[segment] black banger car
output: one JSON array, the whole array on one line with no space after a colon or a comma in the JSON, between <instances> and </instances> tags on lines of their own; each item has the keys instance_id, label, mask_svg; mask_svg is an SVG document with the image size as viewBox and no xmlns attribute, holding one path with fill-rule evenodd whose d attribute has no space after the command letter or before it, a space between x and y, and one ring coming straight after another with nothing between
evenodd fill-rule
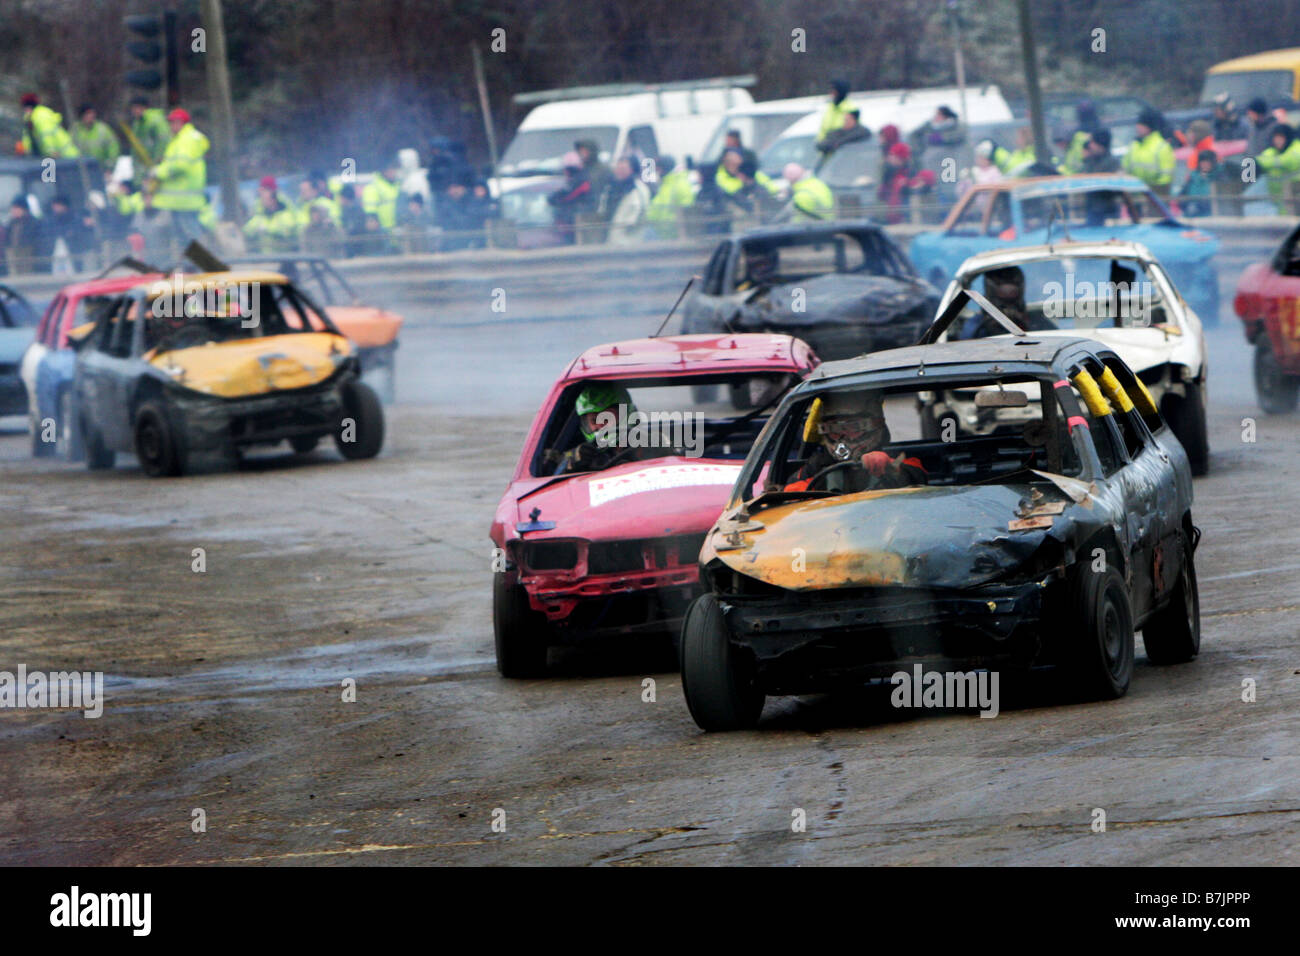
<instances>
[{"instance_id":1,"label":"black banger car","mask_svg":"<svg viewBox=\"0 0 1300 956\"><path fill-rule=\"evenodd\" d=\"M939 304L940 292L916 275L908 257L879 226L863 220L765 227L723 240L713 253L704 272L702 286L684 303L682 333L775 332L801 337L826 361L912 344L931 321Z\"/></svg>"},{"instance_id":2,"label":"black banger car","mask_svg":"<svg viewBox=\"0 0 1300 956\"><path fill-rule=\"evenodd\" d=\"M90 469L112 468L117 452L134 451L144 471L151 476L183 474L191 453L215 450L236 458L243 448L288 440L296 453L310 452L324 436L332 436L341 454L348 459L374 458L383 444L384 422L379 398L360 380L355 348L317 307L280 274L224 272L184 277L184 287L170 279L138 286L112 300L78 341L73 404Z\"/></svg>"},{"instance_id":3,"label":"black banger car","mask_svg":"<svg viewBox=\"0 0 1300 956\"><path fill-rule=\"evenodd\" d=\"M707 537L699 560L709 591L692 605L682 626L681 657L684 690L692 716L707 731L755 725L767 694L803 694L884 677L918 663L949 670L1017 670L1054 663L1090 698L1116 698L1126 693L1134 667L1134 631L1141 628L1151 663L1186 662L1199 652L1199 610L1193 552L1200 535L1191 518L1192 482L1187 456L1134 374L1115 353L1096 341L1020 336L927 344L824 365L785 397L747 458L727 507ZM823 451L828 432L817 412L868 398L885 411L881 453L909 464L900 479L875 487L860 458ZM923 438L915 413L941 389L974 389L978 409L1001 420L993 431Z\"/></svg>"}]
</instances>

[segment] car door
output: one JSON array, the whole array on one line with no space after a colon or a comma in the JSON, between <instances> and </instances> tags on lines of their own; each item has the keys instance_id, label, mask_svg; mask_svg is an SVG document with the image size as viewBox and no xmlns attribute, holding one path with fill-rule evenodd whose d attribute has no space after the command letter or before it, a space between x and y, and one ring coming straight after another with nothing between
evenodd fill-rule
<instances>
[{"instance_id":1,"label":"car door","mask_svg":"<svg viewBox=\"0 0 1300 956\"><path fill-rule=\"evenodd\" d=\"M135 323L126 319L132 307L138 300L131 296L123 296L97 324L92 340L85 343L79 351L77 363L77 380L78 398L84 419L97 430L108 447L115 450L130 450L128 425L129 407L123 408L123 380L130 376L132 333Z\"/></svg>"},{"instance_id":2,"label":"car door","mask_svg":"<svg viewBox=\"0 0 1300 956\"><path fill-rule=\"evenodd\" d=\"M59 294L48 307L38 326L36 337L26 350L20 361L19 376L28 394L29 410L34 422L38 422L46 414L54 414L57 410L41 409L37 389L37 372L41 361L51 349L57 347L57 338L67 300L63 294Z\"/></svg>"},{"instance_id":3,"label":"car door","mask_svg":"<svg viewBox=\"0 0 1300 956\"><path fill-rule=\"evenodd\" d=\"M1261 310L1266 319L1265 326L1275 353L1285 366L1300 360L1300 228L1289 236L1274 258L1259 293Z\"/></svg>"}]
</instances>

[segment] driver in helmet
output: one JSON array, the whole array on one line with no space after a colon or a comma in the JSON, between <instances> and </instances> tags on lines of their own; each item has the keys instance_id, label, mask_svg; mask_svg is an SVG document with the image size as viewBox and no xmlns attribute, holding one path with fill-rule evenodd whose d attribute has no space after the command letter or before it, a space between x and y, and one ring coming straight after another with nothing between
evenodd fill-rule
<instances>
[{"instance_id":1,"label":"driver in helmet","mask_svg":"<svg viewBox=\"0 0 1300 956\"><path fill-rule=\"evenodd\" d=\"M636 422L637 413L626 387L612 383L594 382L585 386L577 397L574 408L583 440L563 453L557 449L547 450L544 460L557 466L553 474L604 470L618 461L634 460L643 449L622 447L617 443L621 424L629 428Z\"/></svg>"},{"instance_id":2,"label":"driver in helmet","mask_svg":"<svg viewBox=\"0 0 1300 956\"><path fill-rule=\"evenodd\" d=\"M831 393L815 401L810 414L819 445L785 490L792 491L815 489L842 493L895 488L926 484L928 475L919 459L900 454L894 459L880 449L891 441L880 393L875 391ZM846 466L820 475L832 466L851 462L861 467Z\"/></svg>"},{"instance_id":3,"label":"driver in helmet","mask_svg":"<svg viewBox=\"0 0 1300 956\"><path fill-rule=\"evenodd\" d=\"M752 244L745 247L744 253L746 270L744 279L736 287L736 291L746 291L770 285L776 274L778 266L778 253L776 249L766 244Z\"/></svg>"}]
</instances>

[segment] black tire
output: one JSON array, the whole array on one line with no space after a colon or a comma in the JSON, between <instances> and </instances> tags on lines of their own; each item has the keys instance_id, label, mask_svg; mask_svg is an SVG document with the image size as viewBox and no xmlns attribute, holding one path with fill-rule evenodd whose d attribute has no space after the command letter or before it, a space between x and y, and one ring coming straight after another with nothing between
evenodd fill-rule
<instances>
[{"instance_id":1,"label":"black tire","mask_svg":"<svg viewBox=\"0 0 1300 956\"><path fill-rule=\"evenodd\" d=\"M504 678L523 679L541 676L546 672L549 627L544 616L530 608L527 592L520 584L507 582L505 573L496 573L494 577L493 596L493 619L495 650L498 670Z\"/></svg>"},{"instance_id":2,"label":"black tire","mask_svg":"<svg viewBox=\"0 0 1300 956\"><path fill-rule=\"evenodd\" d=\"M1192 549L1184 536L1182 543L1184 560L1178 581L1167 605L1148 619L1143 628L1143 638L1148 660L1152 665L1163 665L1183 663L1194 659L1200 651L1199 595Z\"/></svg>"},{"instance_id":3,"label":"black tire","mask_svg":"<svg viewBox=\"0 0 1300 956\"><path fill-rule=\"evenodd\" d=\"M1288 375L1282 372L1266 336L1261 335L1256 344L1253 366L1254 382L1260 407L1268 414L1286 414L1294 411L1300 398L1300 377Z\"/></svg>"},{"instance_id":4,"label":"black tire","mask_svg":"<svg viewBox=\"0 0 1300 956\"><path fill-rule=\"evenodd\" d=\"M306 454L312 452L319 444L320 437L316 435L303 435L290 438L289 442L294 452L298 454Z\"/></svg>"},{"instance_id":5,"label":"black tire","mask_svg":"<svg viewBox=\"0 0 1300 956\"><path fill-rule=\"evenodd\" d=\"M765 693L753 684L752 662L731 644L718 600L712 594L704 594L692 603L683 622L680 644L682 683L689 710L696 723L705 731L725 731L752 728L757 724L765 701Z\"/></svg>"},{"instance_id":6,"label":"black tire","mask_svg":"<svg viewBox=\"0 0 1300 956\"><path fill-rule=\"evenodd\" d=\"M181 437L173 426L163 405L154 401L148 401L141 404L136 413L134 431L135 452L142 468L149 477L174 477L183 474L186 466L186 457Z\"/></svg>"},{"instance_id":7,"label":"black tire","mask_svg":"<svg viewBox=\"0 0 1300 956\"><path fill-rule=\"evenodd\" d=\"M1066 613L1060 623L1067 642L1067 662L1073 687L1086 699L1117 699L1128 691L1134 665L1134 631L1131 604L1124 578L1109 562L1105 572L1094 572L1086 561L1076 569L1069 587L1069 598Z\"/></svg>"},{"instance_id":8,"label":"black tire","mask_svg":"<svg viewBox=\"0 0 1300 956\"><path fill-rule=\"evenodd\" d=\"M83 416L80 420L80 426L81 433L84 437L86 462L88 470L106 470L115 467L116 453L108 448L98 430L87 423Z\"/></svg>"},{"instance_id":9,"label":"black tire","mask_svg":"<svg viewBox=\"0 0 1300 956\"><path fill-rule=\"evenodd\" d=\"M381 402L373 389L361 382L352 382L342 387L343 417L335 434L335 444L342 456L351 460L374 458L382 448L384 436L384 418ZM346 419L351 419L354 427L353 441L345 441Z\"/></svg>"},{"instance_id":10,"label":"black tire","mask_svg":"<svg viewBox=\"0 0 1300 956\"><path fill-rule=\"evenodd\" d=\"M1196 384L1188 382L1185 386L1185 396L1169 396L1164 403L1166 416L1171 429L1187 453L1192 474L1200 477L1207 473L1209 455L1205 407L1201 390Z\"/></svg>"}]
</instances>

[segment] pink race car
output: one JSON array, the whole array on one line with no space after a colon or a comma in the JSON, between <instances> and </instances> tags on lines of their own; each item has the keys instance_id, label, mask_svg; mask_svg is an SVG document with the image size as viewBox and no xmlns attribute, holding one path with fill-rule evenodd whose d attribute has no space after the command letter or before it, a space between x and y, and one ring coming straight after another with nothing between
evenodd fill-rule
<instances>
[{"instance_id":1,"label":"pink race car","mask_svg":"<svg viewBox=\"0 0 1300 956\"><path fill-rule=\"evenodd\" d=\"M724 507L749 448L781 398L819 364L806 342L784 334L667 335L598 346L581 354L557 380L533 422L509 486L497 509L489 534L497 548L494 569L494 630L498 668L505 677L535 676L545 671L549 646L614 635L676 633L686 607L701 592L697 559L705 535Z\"/></svg>"}]
</instances>

